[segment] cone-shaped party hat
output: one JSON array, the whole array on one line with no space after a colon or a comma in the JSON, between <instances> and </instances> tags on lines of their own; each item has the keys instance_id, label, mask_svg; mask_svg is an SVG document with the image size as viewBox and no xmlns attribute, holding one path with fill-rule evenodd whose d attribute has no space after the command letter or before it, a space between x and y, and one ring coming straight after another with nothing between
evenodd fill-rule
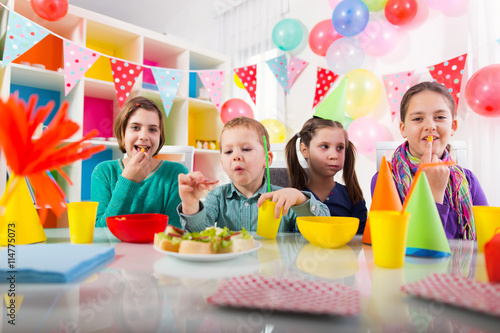
<instances>
[{"instance_id":1,"label":"cone-shaped party hat","mask_svg":"<svg viewBox=\"0 0 500 333\"><path fill-rule=\"evenodd\" d=\"M345 78L340 82L339 86L334 89L321 103L316 109L314 116L315 117L337 121L343 124L345 116L346 95L347 89L347 77L343 77Z\"/></svg>"},{"instance_id":2,"label":"cone-shaped party hat","mask_svg":"<svg viewBox=\"0 0 500 333\"><path fill-rule=\"evenodd\" d=\"M375 187L370 210L385 210L402 211L402 205L392 174L390 165L386 160L384 155L381 164ZM362 239L362 243L371 245L371 235L369 221L368 217Z\"/></svg>"},{"instance_id":3,"label":"cone-shaped party hat","mask_svg":"<svg viewBox=\"0 0 500 333\"><path fill-rule=\"evenodd\" d=\"M419 177L415 176L413 184L405 203L405 211L410 213L408 229L407 245L406 254L409 255L429 257L441 257L449 255L451 252L439 214L425 173L419 171Z\"/></svg>"}]
</instances>

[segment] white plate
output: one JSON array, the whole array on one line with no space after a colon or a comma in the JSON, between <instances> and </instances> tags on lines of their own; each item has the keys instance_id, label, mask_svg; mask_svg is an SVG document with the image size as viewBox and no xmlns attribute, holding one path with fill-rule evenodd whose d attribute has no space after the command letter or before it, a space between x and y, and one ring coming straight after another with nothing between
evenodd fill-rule
<instances>
[{"instance_id":1,"label":"white plate","mask_svg":"<svg viewBox=\"0 0 500 333\"><path fill-rule=\"evenodd\" d=\"M201 261L205 262L216 261L222 261L231 259L253 252L257 250L262 246L261 242L254 240L254 248L245 251L239 252L230 253L212 254L184 254L162 250L158 248L154 245L154 249L159 252L166 254L169 256L178 258L183 260L192 261Z\"/></svg>"}]
</instances>

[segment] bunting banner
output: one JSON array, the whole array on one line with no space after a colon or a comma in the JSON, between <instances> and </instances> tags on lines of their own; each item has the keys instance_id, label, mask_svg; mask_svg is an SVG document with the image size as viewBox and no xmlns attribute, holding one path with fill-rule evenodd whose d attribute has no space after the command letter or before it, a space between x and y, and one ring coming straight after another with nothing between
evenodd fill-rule
<instances>
[{"instance_id":1,"label":"bunting banner","mask_svg":"<svg viewBox=\"0 0 500 333\"><path fill-rule=\"evenodd\" d=\"M252 100L256 105L256 92L257 80L256 78L257 68L256 64L251 66L247 66L233 69L236 74L241 81Z\"/></svg>"},{"instance_id":2,"label":"bunting banner","mask_svg":"<svg viewBox=\"0 0 500 333\"><path fill-rule=\"evenodd\" d=\"M455 99L456 106L458 107L459 98L460 94L460 90L462 81L463 71L466 62L467 54L464 54L446 61L436 65L428 67L429 72L436 81L444 85Z\"/></svg>"},{"instance_id":3,"label":"bunting banner","mask_svg":"<svg viewBox=\"0 0 500 333\"><path fill-rule=\"evenodd\" d=\"M388 74L383 76L383 79L386 91L388 102L390 107L391 117L392 123L399 116L400 112L400 103L403 96L406 92L412 85L412 81L415 70L411 70L409 71L393 74Z\"/></svg>"},{"instance_id":4,"label":"bunting banner","mask_svg":"<svg viewBox=\"0 0 500 333\"><path fill-rule=\"evenodd\" d=\"M63 44L64 69L65 89L65 95L67 95L71 90L92 66L101 55L97 52L86 48L69 41L65 40Z\"/></svg>"},{"instance_id":5,"label":"bunting banner","mask_svg":"<svg viewBox=\"0 0 500 333\"><path fill-rule=\"evenodd\" d=\"M9 15L6 35L2 63L2 67L4 67L11 62L23 54L48 35L49 31L33 22L19 15L13 11L9 11Z\"/></svg>"},{"instance_id":6,"label":"bunting banner","mask_svg":"<svg viewBox=\"0 0 500 333\"><path fill-rule=\"evenodd\" d=\"M302 71L308 64L309 63L296 57L292 55L288 64L287 69L287 83L289 88L291 89L296 79Z\"/></svg>"},{"instance_id":7,"label":"bunting banner","mask_svg":"<svg viewBox=\"0 0 500 333\"><path fill-rule=\"evenodd\" d=\"M316 90L314 99L313 108L315 108L318 103L322 101L324 97L333 85L338 76L338 75L331 71L317 66L317 73Z\"/></svg>"},{"instance_id":8,"label":"bunting banner","mask_svg":"<svg viewBox=\"0 0 500 333\"><path fill-rule=\"evenodd\" d=\"M112 58L110 60L115 87L117 97L119 106L121 109L129 95L132 88L136 81L138 76L142 73L143 67L139 65Z\"/></svg>"},{"instance_id":9,"label":"bunting banner","mask_svg":"<svg viewBox=\"0 0 500 333\"><path fill-rule=\"evenodd\" d=\"M286 93L289 93L289 88L287 76L287 60L285 55L283 55L266 61L267 64L273 73L275 77L280 84L282 86Z\"/></svg>"},{"instance_id":10,"label":"bunting banner","mask_svg":"<svg viewBox=\"0 0 500 333\"><path fill-rule=\"evenodd\" d=\"M197 72L199 77L202 83L210 98L219 112L220 114L222 105L221 103L223 94L223 88L224 82L225 72L220 70L202 70Z\"/></svg>"},{"instance_id":11,"label":"bunting banner","mask_svg":"<svg viewBox=\"0 0 500 333\"><path fill-rule=\"evenodd\" d=\"M160 68L154 67L152 71L153 76L159 91L166 115L168 117L174 100L180 85L181 80L183 75L183 71L176 70L164 68Z\"/></svg>"}]
</instances>

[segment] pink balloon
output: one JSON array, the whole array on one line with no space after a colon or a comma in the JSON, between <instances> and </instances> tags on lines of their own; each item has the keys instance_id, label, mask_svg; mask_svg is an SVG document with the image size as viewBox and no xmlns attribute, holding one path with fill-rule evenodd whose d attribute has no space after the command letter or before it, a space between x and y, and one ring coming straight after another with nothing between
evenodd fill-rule
<instances>
[{"instance_id":1,"label":"pink balloon","mask_svg":"<svg viewBox=\"0 0 500 333\"><path fill-rule=\"evenodd\" d=\"M67 14L68 8L68 0L31 0L30 2L33 10L38 16L45 20L52 21L56 21L62 18Z\"/></svg>"},{"instance_id":2,"label":"pink balloon","mask_svg":"<svg viewBox=\"0 0 500 333\"><path fill-rule=\"evenodd\" d=\"M234 98L226 101L222 106L220 115L223 123L225 123L234 118L239 116L243 116L251 118L254 118L254 115L252 109L249 104L242 100L243 99Z\"/></svg>"},{"instance_id":3,"label":"pink balloon","mask_svg":"<svg viewBox=\"0 0 500 333\"><path fill-rule=\"evenodd\" d=\"M426 4L427 2L428 7L441 11L445 11L450 10L456 7L462 0L425 0Z\"/></svg>"},{"instance_id":4,"label":"pink balloon","mask_svg":"<svg viewBox=\"0 0 500 333\"><path fill-rule=\"evenodd\" d=\"M489 117L500 117L500 64L494 64L483 67L473 74L467 83L465 90L466 101L470 108L476 113L482 116Z\"/></svg>"},{"instance_id":5,"label":"pink balloon","mask_svg":"<svg viewBox=\"0 0 500 333\"><path fill-rule=\"evenodd\" d=\"M325 56L327 52L329 46L336 40L343 37L334 28L331 19L327 19L316 24L311 31L309 35L309 45L312 51L316 54L321 56Z\"/></svg>"},{"instance_id":6,"label":"pink balloon","mask_svg":"<svg viewBox=\"0 0 500 333\"><path fill-rule=\"evenodd\" d=\"M349 139L355 146L357 151L361 154L368 154L376 152L376 141L387 141L392 139L389 133L385 130L383 126L378 123L375 119L368 117L359 117L361 118L354 119L348 128Z\"/></svg>"},{"instance_id":7,"label":"pink balloon","mask_svg":"<svg viewBox=\"0 0 500 333\"><path fill-rule=\"evenodd\" d=\"M374 57L382 56L388 54L396 47L398 39L398 31L393 25L384 20L370 22L360 35L360 43L365 53Z\"/></svg>"}]
</instances>

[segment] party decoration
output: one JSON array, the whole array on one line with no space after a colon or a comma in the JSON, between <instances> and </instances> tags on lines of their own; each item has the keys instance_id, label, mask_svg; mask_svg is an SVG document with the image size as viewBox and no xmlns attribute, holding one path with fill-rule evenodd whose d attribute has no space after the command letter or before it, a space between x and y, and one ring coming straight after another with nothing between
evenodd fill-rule
<instances>
[{"instance_id":1,"label":"party decoration","mask_svg":"<svg viewBox=\"0 0 500 333\"><path fill-rule=\"evenodd\" d=\"M222 105L220 113L222 122L225 123L230 120L234 118L239 116L243 116L251 118L254 118L254 115L252 109L246 102L241 99L234 98L228 100Z\"/></svg>"},{"instance_id":2,"label":"party decoration","mask_svg":"<svg viewBox=\"0 0 500 333\"><path fill-rule=\"evenodd\" d=\"M467 83L465 91L466 102L473 111L479 115L487 117L500 117L500 94L498 93L500 90L500 64L493 64L483 67L474 73Z\"/></svg>"},{"instance_id":3,"label":"party decoration","mask_svg":"<svg viewBox=\"0 0 500 333\"><path fill-rule=\"evenodd\" d=\"M178 70L164 68L152 67L152 73L159 91L164 108L166 116L168 117L171 110L171 107L175 98L180 85L180 82L182 78L183 72Z\"/></svg>"},{"instance_id":4,"label":"party decoration","mask_svg":"<svg viewBox=\"0 0 500 333\"><path fill-rule=\"evenodd\" d=\"M347 79L345 76L340 83L338 87L333 90L316 109L314 116L325 119L329 119L333 121L337 121L343 124L344 122L344 118L346 101Z\"/></svg>"},{"instance_id":5,"label":"party decoration","mask_svg":"<svg viewBox=\"0 0 500 333\"><path fill-rule=\"evenodd\" d=\"M367 6L368 10L371 12L376 12L381 10L384 9L388 0L362 0Z\"/></svg>"},{"instance_id":6,"label":"party decoration","mask_svg":"<svg viewBox=\"0 0 500 333\"><path fill-rule=\"evenodd\" d=\"M348 84L346 102L346 112L354 119L364 116L371 112L375 107L380 99L381 89L381 85L377 77L371 72L365 69L356 69L347 73L348 80Z\"/></svg>"},{"instance_id":7,"label":"party decoration","mask_svg":"<svg viewBox=\"0 0 500 333\"><path fill-rule=\"evenodd\" d=\"M338 76L338 75L324 68L318 67L317 70L317 76L316 89L315 96L313 104L313 108L321 101L322 101L325 95L333 85Z\"/></svg>"},{"instance_id":8,"label":"party decoration","mask_svg":"<svg viewBox=\"0 0 500 333\"><path fill-rule=\"evenodd\" d=\"M361 33L368 23L369 17L369 12L368 8L364 2L357 0L344 0L335 7L332 16L332 22L335 30L343 36L347 37L351 37Z\"/></svg>"},{"instance_id":9,"label":"party decoration","mask_svg":"<svg viewBox=\"0 0 500 333\"><path fill-rule=\"evenodd\" d=\"M287 83L289 88L291 88L296 79L303 70L308 64L309 63L296 57L292 55L289 62L287 66Z\"/></svg>"},{"instance_id":10,"label":"party decoration","mask_svg":"<svg viewBox=\"0 0 500 333\"><path fill-rule=\"evenodd\" d=\"M488 275L489 281L493 283L500 283L500 228L497 228L494 235L485 245L484 250L485 262Z\"/></svg>"},{"instance_id":11,"label":"party decoration","mask_svg":"<svg viewBox=\"0 0 500 333\"><path fill-rule=\"evenodd\" d=\"M405 211L410 212L410 218L408 228L407 246L406 255L430 257L441 257L450 255L451 251L431 190L425 172L418 171L414 178L413 183L405 203Z\"/></svg>"},{"instance_id":12,"label":"party decoration","mask_svg":"<svg viewBox=\"0 0 500 333\"><path fill-rule=\"evenodd\" d=\"M417 13L418 9L418 4L416 0L388 0L385 9L385 16L388 21L394 25L403 25L407 24L413 20Z\"/></svg>"},{"instance_id":13,"label":"party decoration","mask_svg":"<svg viewBox=\"0 0 500 333\"><path fill-rule=\"evenodd\" d=\"M239 78L237 73L235 73L233 79L237 87L241 89L245 89L245 85L244 87L243 83L240 78ZM235 71L238 69L234 69Z\"/></svg>"},{"instance_id":14,"label":"party decoration","mask_svg":"<svg viewBox=\"0 0 500 333\"><path fill-rule=\"evenodd\" d=\"M333 42L327 50L326 61L329 69L340 75L346 74L350 71L361 67L365 57L365 53L362 48L359 40L352 38L342 38Z\"/></svg>"},{"instance_id":15,"label":"party decoration","mask_svg":"<svg viewBox=\"0 0 500 333\"><path fill-rule=\"evenodd\" d=\"M65 96L67 95L91 67L100 56L98 52L86 48L64 39L63 45L64 61Z\"/></svg>"},{"instance_id":16,"label":"party decoration","mask_svg":"<svg viewBox=\"0 0 500 333\"><path fill-rule=\"evenodd\" d=\"M225 71L217 70L201 70L197 72L199 77L202 83L210 98L219 112L220 114L222 105L221 103L223 92L224 79L225 75Z\"/></svg>"},{"instance_id":17,"label":"party decoration","mask_svg":"<svg viewBox=\"0 0 500 333\"><path fill-rule=\"evenodd\" d=\"M30 0L31 7L36 14L43 19L49 21L56 21L61 19L67 14L68 8L68 0Z\"/></svg>"},{"instance_id":18,"label":"party decoration","mask_svg":"<svg viewBox=\"0 0 500 333\"><path fill-rule=\"evenodd\" d=\"M384 83L387 95L388 102L390 107L391 116L392 122L396 119L400 113L400 103L405 92L411 87L412 80L414 73L414 69L409 71L393 74L388 74L383 76Z\"/></svg>"},{"instance_id":19,"label":"party decoration","mask_svg":"<svg viewBox=\"0 0 500 333\"><path fill-rule=\"evenodd\" d=\"M387 141L391 139L388 138L384 129L375 119L367 117L361 117L353 120L349 127L348 132L350 141L353 142L357 150L361 154L370 154L376 152L376 141Z\"/></svg>"},{"instance_id":20,"label":"party decoration","mask_svg":"<svg viewBox=\"0 0 500 333\"><path fill-rule=\"evenodd\" d=\"M269 142L272 144L277 143L281 143L285 142L286 136L286 128L280 121L273 119L265 119L261 121L261 123L267 130L269 135Z\"/></svg>"},{"instance_id":21,"label":"party decoration","mask_svg":"<svg viewBox=\"0 0 500 333\"><path fill-rule=\"evenodd\" d=\"M426 4L431 8L441 11L448 11L456 7L461 1L462 0L425 0Z\"/></svg>"},{"instance_id":22,"label":"party decoration","mask_svg":"<svg viewBox=\"0 0 500 333\"><path fill-rule=\"evenodd\" d=\"M275 77L280 84L282 86L286 93L289 93L289 88L287 74L287 60L285 55L283 55L266 61L267 64L273 73Z\"/></svg>"},{"instance_id":23,"label":"party decoration","mask_svg":"<svg viewBox=\"0 0 500 333\"><path fill-rule=\"evenodd\" d=\"M237 76L240 82L242 82L243 88L245 88L255 105L256 103L256 92L257 80L256 76L257 72L257 65L253 65L234 69L235 73L235 81Z\"/></svg>"},{"instance_id":24,"label":"party decoration","mask_svg":"<svg viewBox=\"0 0 500 333\"><path fill-rule=\"evenodd\" d=\"M430 73L435 80L445 86L454 98L457 106L458 106L461 85L463 72L464 67L466 62L467 54L462 55L433 66L428 67Z\"/></svg>"},{"instance_id":25,"label":"party decoration","mask_svg":"<svg viewBox=\"0 0 500 333\"><path fill-rule=\"evenodd\" d=\"M334 29L331 18L320 22L315 25L309 34L308 42L311 49L314 53L321 56L325 56L329 46L336 40L343 37Z\"/></svg>"},{"instance_id":26,"label":"party decoration","mask_svg":"<svg viewBox=\"0 0 500 333\"><path fill-rule=\"evenodd\" d=\"M272 33L272 39L275 46L284 51L289 51L294 49L299 46L302 40L303 36L303 30L301 25L299 21L295 19L287 19L280 20L274 27Z\"/></svg>"},{"instance_id":27,"label":"party decoration","mask_svg":"<svg viewBox=\"0 0 500 333\"><path fill-rule=\"evenodd\" d=\"M2 67L4 67L11 62L23 54L48 35L49 32L44 28L25 18L13 11L9 11L9 15L2 62Z\"/></svg>"},{"instance_id":28,"label":"party decoration","mask_svg":"<svg viewBox=\"0 0 500 333\"><path fill-rule=\"evenodd\" d=\"M360 44L366 54L375 57L386 55L393 51L398 42L398 31L393 25L384 20L370 22L363 31L360 36Z\"/></svg>"},{"instance_id":29,"label":"party decoration","mask_svg":"<svg viewBox=\"0 0 500 333\"><path fill-rule=\"evenodd\" d=\"M372 199L370 210L377 210L402 211L402 204L394 180L389 162L386 159L383 155ZM368 217L362 239L362 243L371 245L371 241L370 222Z\"/></svg>"},{"instance_id":30,"label":"party decoration","mask_svg":"<svg viewBox=\"0 0 500 333\"><path fill-rule=\"evenodd\" d=\"M114 58L110 58L110 60L116 93L120 109L124 104L129 95L132 88L136 81L138 76L141 74L143 67L139 65L133 64L120 60Z\"/></svg>"},{"instance_id":31,"label":"party decoration","mask_svg":"<svg viewBox=\"0 0 500 333\"><path fill-rule=\"evenodd\" d=\"M345 116L344 119L343 125L344 129L348 130L348 129L351 124L353 120L353 119L347 116Z\"/></svg>"}]
</instances>

